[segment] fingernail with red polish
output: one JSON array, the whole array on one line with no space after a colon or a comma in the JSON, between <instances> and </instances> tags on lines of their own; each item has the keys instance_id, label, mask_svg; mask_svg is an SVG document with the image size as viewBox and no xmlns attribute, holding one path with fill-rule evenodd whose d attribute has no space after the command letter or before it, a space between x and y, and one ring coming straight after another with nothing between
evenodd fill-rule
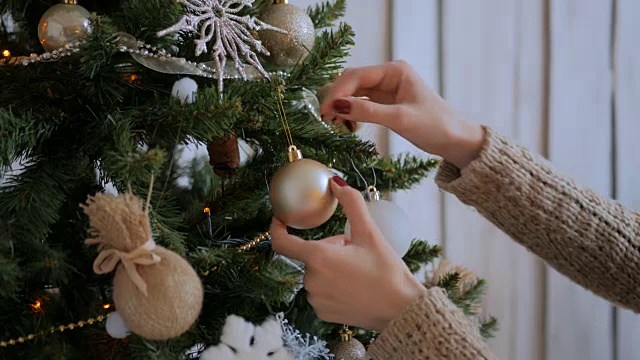
<instances>
[{"instance_id":1,"label":"fingernail with red polish","mask_svg":"<svg viewBox=\"0 0 640 360\"><path fill-rule=\"evenodd\" d=\"M333 106L335 111L340 114L349 114L351 110L351 104L349 101L342 99L338 99L334 101Z\"/></svg>"},{"instance_id":2,"label":"fingernail with red polish","mask_svg":"<svg viewBox=\"0 0 640 360\"><path fill-rule=\"evenodd\" d=\"M333 176L332 179L338 186L343 187L347 186L348 185L342 178L338 176Z\"/></svg>"},{"instance_id":3,"label":"fingernail with red polish","mask_svg":"<svg viewBox=\"0 0 640 360\"><path fill-rule=\"evenodd\" d=\"M345 125L350 132L352 133L356 131L356 124L352 121L345 121Z\"/></svg>"}]
</instances>

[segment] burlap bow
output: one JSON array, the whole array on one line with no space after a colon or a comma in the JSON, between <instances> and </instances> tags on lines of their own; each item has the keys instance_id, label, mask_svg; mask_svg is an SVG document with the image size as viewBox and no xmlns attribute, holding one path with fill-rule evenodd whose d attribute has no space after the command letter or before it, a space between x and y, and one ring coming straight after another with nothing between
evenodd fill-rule
<instances>
[{"instance_id":1,"label":"burlap bow","mask_svg":"<svg viewBox=\"0 0 640 360\"><path fill-rule=\"evenodd\" d=\"M156 254L151 252L156 246L154 241L151 239L142 246L128 253L111 248L106 249L102 249L94 262L93 267L94 272L98 274L108 273L114 270L118 263L121 261L129 277L145 296L147 296L147 285L140 275L137 270L136 265L141 265L146 266L158 263L162 259Z\"/></svg>"}]
</instances>

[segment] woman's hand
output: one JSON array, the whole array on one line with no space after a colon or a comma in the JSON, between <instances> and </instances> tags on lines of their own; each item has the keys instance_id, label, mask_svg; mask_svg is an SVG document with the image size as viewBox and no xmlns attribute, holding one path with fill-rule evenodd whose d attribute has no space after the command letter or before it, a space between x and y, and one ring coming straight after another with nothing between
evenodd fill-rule
<instances>
[{"instance_id":1,"label":"woman's hand","mask_svg":"<svg viewBox=\"0 0 640 360\"><path fill-rule=\"evenodd\" d=\"M427 290L416 280L402 260L385 240L370 216L362 195L356 190L350 187L340 177L334 177L331 182L331 188L344 210L346 216L352 224L351 238L341 235L317 241L307 241L289 234L285 225L274 218L271 228L272 242L274 250L288 257L299 260L305 263L304 285L308 293L308 300L319 317L325 321L360 327L376 331L382 331L390 321L400 316L409 305Z\"/></svg>"},{"instance_id":2,"label":"woman's hand","mask_svg":"<svg viewBox=\"0 0 640 360\"><path fill-rule=\"evenodd\" d=\"M419 148L431 154L438 155L462 168L478 156L484 140L484 132L481 126L467 121L453 110L440 96L427 86L407 63L400 61L382 65L350 69L344 72L332 85L328 90L321 108L321 112L325 120L366 122L374 123L387 127L412 143ZM367 96L369 100L357 98Z\"/></svg>"}]
</instances>

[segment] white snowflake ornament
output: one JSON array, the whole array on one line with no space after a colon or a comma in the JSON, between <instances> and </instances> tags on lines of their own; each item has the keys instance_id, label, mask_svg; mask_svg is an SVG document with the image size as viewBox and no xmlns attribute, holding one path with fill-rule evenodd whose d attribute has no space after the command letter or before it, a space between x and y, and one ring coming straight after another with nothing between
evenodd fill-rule
<instances>
[{"instance_id":1,"label":"white snowflake ornament","mask_svg":"<svg viewBox=\"0 0 640 360\"><path fill-rule=\"evenodd\" d=\"M221 93L223 88L224 68L228 55L233 59L235 67L245 81L247 79L244 65L240 59L242 57L266 78L270 78L262 66L256 54L252 49L267 56L271 55L260 41L253 37L249 31L269 30L286 33L286 31L265 23L250 15L242 16L237 15L245 6L252 6L254 0L176 0L180 3L184 4L188 13L183 16L180 21L172 26L157 33L159 37L172 33L184 32L200 34L200 38L196 40L195 56L207 52L207 43L214 42L211 51L218 77L218 85Z\"/></svg>"},{"instance_id":2,"label":"white snowflake ornament","mask_svg":"<svg viewBox=\"0 0 640 360\"><path fill-rule=\"evenodd\" d=\"M287 351L284 346L282 338L282 330L279 322L274 319L270 319L258 326L256 326L235 315L228 316L221 337L221 343L214 347L207 348L201 355L201 360L293 360L293 358Z\"/></svg>"}]
</instances>

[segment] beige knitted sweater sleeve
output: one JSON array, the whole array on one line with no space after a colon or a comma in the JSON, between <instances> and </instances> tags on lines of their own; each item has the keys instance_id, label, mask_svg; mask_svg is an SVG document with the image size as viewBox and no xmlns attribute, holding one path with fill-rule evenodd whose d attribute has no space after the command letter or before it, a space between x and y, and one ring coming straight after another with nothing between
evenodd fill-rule
<instances>
[{"instance_id":1,"label":"beige knitted sweater sleeve","mask_svg":"<svg viewBox=\"0 0 640 360\"><path fill-rule=\"evenodd\" d=\"M540 257L548 264L578 284L613 303L638 312L640 307L640 215L612 200L578 184L552 168L548 161L531 153L485 126L486 138L480 157L461 170L446 161L441 164L435 180L440 188L457 196L460 201L472 207L519 243ZM428 294L417 301L399 318L393 321L370 348L370 356L374 359L468 359L491 358L491 354L477 334L471 330L469 321L438 292L430 289Z\"/></svg>"}]
</instances>

